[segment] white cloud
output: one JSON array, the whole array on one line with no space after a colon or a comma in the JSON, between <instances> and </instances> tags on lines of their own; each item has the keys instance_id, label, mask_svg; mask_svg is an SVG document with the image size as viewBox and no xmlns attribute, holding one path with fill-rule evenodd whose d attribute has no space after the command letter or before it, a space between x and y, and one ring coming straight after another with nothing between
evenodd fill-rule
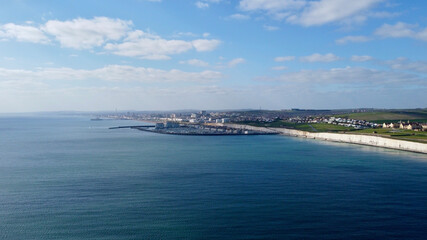
<instances>
[{"instance_id":1,"label":"white cloud","mask_svg":"<svg viewBox=\"0 0 427 240\"><path fill-rule=\"evenodd\" d=\"M64 80L70 81L83 80L97 80L123 82L210 82L222 78L222 73L214 71L192 72L185 72L180 70L174 69L168 71L159 69L129 66L125 65L109 65L101 68L90 70L66 68L40 68L34 71L30 70L16 69L10 69L0 68L0 77L1 81L38 81L53 80L57 81Z\"/></svg>"},{"instance_id":2,"label":"white cloud","mask_svg":"<svg viewBox=\"0 0 427 240\"><path fill-rule=\"evenodd\" d=\"M348 0L323 0L319 1L311 1L308 6L303 11L300 15L294 15L288 19L291 22L300 24L304 26L310 26L321 25L342 20L356 15L365 10L369 9L375 5L384 0L364 0L352 1L350 5Z\"/></svg>"},{"instance_id":3,"label":"white cloud","mask_svg":"<svg viewBox=\"0 0 427 240\"><path fill-rule=\"evenodd\" d=\"M217 85L210 83L218 79L223 75L208 71L191 73L186 72L180 76L174 72L156 69L140 68L122 69L130 66L120 66L115 71L113 67L108 66L104 68L91 70L65 69L57 68L56 71L45 69L40 69L33 71L17 70L11 73L0 68L0 112L63 110L111 110L115 108L122 109L152 110L192 109L256 108L260 107L274 109L290 108L296 106L303 108L345 108L371 106L371 107L408 108L422 107L427 100L427 80L415 74L362 68L342 68L319 70L309 70L285 73L273 78L263 78L267 83L259 82L254 85L238 85L234 87ZM68 84L62 86L60 81L63 74L64 80L84 82L84 86L70 88ZM3 77L4 72L14 75L15 81L11 81ZM194 83L177 84L183 79ZM150 82L160 83L167 82L167 84L146 84ZM113 79L104 79L104 75L111 76ZM110 80L110 82L99 82L103 80ZM54 78L53 73L60 74ZM129 75L119 76L124 73ZM160 78L155 77L159 73ZM167 76L162 78L162 74ZM126 83L121 81L131 81Z\"/></svg>"},{"instance_id":4,"label":"white cloud","mask_svg":"<svg viewBox=\"0 0 427 240\"><path fill-rule=\"evenodd\" d=\"M347 84L356 85L383 86L388 83L390 87L398 87L402 88L403 84L408 84L404 86L426 85L425 79L419 77L418 75L392 71L388 71L354 67L347 67L345 68L336 68L325 70L304 70L297 72L286 73L276 78L262 78L262 80L289 82L293 82L301 84L306 83L333 84Z\"/></svg>"},{"instance_id":5,"label":"white cloud","mask_svg":"<svg viewBox=\"0 0 427 240\"><path fill-rule=\"evenodd\" d=\"M276 26L264 25L263 28L268 31L276 31L280 29L280 28Z\"/></svg>"},{"instance_id":6,"label":"white cloud","mask_svg":"<svg viewBox=\"0 0 427 240\"><path fill-rule=\"evenodd\" d=\"M160 36L157 35L149 32L145 32L140 30L136 30L134 31L128 32L126 38L125 37L124 41L132 41L137 40L141 38L147 38L156 39L160 39Z\"/></svg>"},{"instance_id":7,"label":"white cloud","mask_svg":"<svg viewBox=\"0 0 427 240\"><path fill-rule=\"evenodd\" d=\"M411 37L415 35L415 32L412 30L417 26L415 25L408 24L401 22L399 22L394 25L385 24L383 25L375 31L375 34L382 37L392 37L396 38L401 37Z\"/></svg>"},{"instance_id":8,"label":"white cloud","mask_svg":"<svg viewBox=\"0 0 427 240\"><path fill-rule=\"evenodd\" d=\"M284 56L280 57L276 57L274 60L274 61L279 62L291 61L295 60L295 56Z\"/></svg>"},{"instance_id":9,"label":"white cloud","mask_svg":"<svg viewBox=\"0 0 427 240\"><path fill-rule=\"evenodd\" d=\"M6 23L8 24L0 25L0 39L10 40L14 40L22 42L43 43L48 43L49 41L48 37L38 28L33 26L25 25L17 25L13 23Z\"/></svg>"},{"instance_id":10,"label":"white cloud","mask_svg":"<svg viewBox=\"0 0 427 240\"><path fill-rule=\"evenodd\" d=\"M393 25L388 24L384 24L380 27L376 29L374 33L374 37L362 36L347 36L336 40L335 42L338 44L345 44L349 42L365 42L370 41L376 37L387 38L410 38L419 40L423 41L427 41L427 28L422 29L416 24L410 24L399 22Z\"/></svg>"},{"instance_id":11,"label":"white cloud","mask_svg":"<svg viewBox=\"0 0 427 240\"><path fill-rule=\"evenodd\" d=\"M206 62L198 59L189 59L191 60L181 61L178 63L182 64L186 64L194 66L202 67L206 67L210 65Z\"/></svg>"},{"instance_id":12,"label":"white cloud","mask_svg":"<svg viewBox=\"0 0 427 240\"><path fill-rule=\"evenodd\" d=\"M385 24L383 25L375 31L375 35L386 38L405 38L403 37L411 38L424 41L427 41L427 28L421 29L420 30L416 24L409 24L401 22L399 22L394 25Z\"/></svg>"},{"instance_id":13,"label":"white cloud","mask_svg":"<svg viewBox=\"0 0 427 240\"><path fill-rule=\"evenodd\" d=\"M213 85L184 86L171 88L166 86L160 87L148 86L126 87L78 87L51 89L45 86L33 85L28 90L28 85L14 86L10 84L4 84L0 83L0 111L9 112L71 110L84 110L88 111L101 110L115 111L113 109L158 110L201 109L244 109L251 108L276 109L291 108L297 106L301 108L353 108L369 106L379 108L409 108L424 107L423 103L427 102L426 88L409 89L401 88L373 88L369 86L361 89L357 88L352 88L348 85L344 88L335 88L329 91L313 89L313 85L321 85L309 83L303 84L299 83L291 84L284 82L279 82L273 86L260 84L256 86L246 86L228 87Z\"/></svg>"},{"instance_id":14,"label":"white cloud","mask_svg":"<svg viewBox=\"0 0 427 240\"><path fill-rule=\"evenodd\" d=\"M195 49L200 52L208 51L212 51L213 50L219 46L221 42L220 40L212 39L198 39L192 41L192 44Z\"/></svg>"},{"instance_id":15,"label":"white cloud","mask_svg":"<svg viewBox=\"0 0 427 240\"><path fill-rule=\"evenodd\" d=\"M210 36L210 33L206 32L202 34L203 38L204 36L205 38Z\"/></svg>"},{"instance_id":16,"label":"white cloud","mask_svg":"<svg viewBox=\"0 0 427 240\"><path fill-rule=\"evenodd\" d=\"M246 62L247 61L243 58L235 58L229 61L224 63L225 62L217 63L217 65L215 67L219 69L228 68L232 68L238 65ZM220 60L224 60L224 58L222 57L220 57Z\"/></svg>"},{"instance_id":17,"label":"white cloud","mask_svg":"<svg viewBox=\"0 0 427 240\"><path fill-rule=\"evenodd\" d=\"M200 0L202 1L198 1L195 3L196 7L197 7L201 9L205 9L210 7L210 3L214 3L216 4L222 2L222 0Z\"/></svg>"},{"instance_id":18,"label":"white cloud","mask_svg":"<svg viewBox=\"0 0 427 240\"><path fill-rule=\"evenodd\" d=\"M190 32L179 32L174 34L171 36L177 38L186 37L197 37L197 34ZM141 30L136 30L139 31Z\"/></svg>"},{"instance_id":19,"label":"white cloud","mask_svg":"<svg viewBox=\"0 0 427 240\"><path fill-rule=\"evenodd\" d=\"M272 70L280 71L285 70L288 68L285 66L274 66L276 67L272 67Z\"/></svg>"},{"instance_id":20,"label":"white cloud","mask_svg":"<svg viewBox=\"0 0 427 240\"><path fill-rule=\"evenodd\" d=\"M300 61L305 62L331 62L340 60L341 59L337 56L331 53L325 54L324 55L317 53L315 53L309 56L299 57Z\"/></svg>"},{"instance_id":21,"label":"white cloud","mask_svg":"<svg viewBox=\"0 0 427 240\"><path fill-rule=\"evenodd\" d=\"M244 58L236 58L228 62L228 67L233 67L239 64L244 63L246 62Z\"/></svg>"},{"instance_id":22,"label":"white cloud","mask_svg":"<svg viewBox=\"0 0 427 240\"><path fill-rule=\"evenodd\" d=\"M371 38L366 36L347 36L336 40L335 42L338 44L345 44L351 42L366 42L371 40Z\"/></svg>"},{"instance_id":23,"label":"white cloud","mask_svg":"<svg viewBox=\"0 0 427 240\"><path fill-rule=\"evenodd\" d=\"M119 19L113 19L105 17L96 17L92 19L87 19L79 18L68 21L50 20L42 27L42 30L49 34L54 36L61 44L64 47L79 49L88 49L101 46L106 42L110 40L119 40L126 35L129 30L132 23L131 21L126 21Z\"/></svg>"},{"instance_id":24,"label":"white cloud","mask_svg":"<svg viewBox=\"0 0 427 240\"><path fill-rule=\"evenodd\" d=\"M415 38L423 41L427 41L427 28L424 29L424 30L417 32L416 36L415 37Z\"/></svg>"},{"instance_id":25,"label":"white cloud","mask_svg":"<svg viewBox=\"0 0 427 240\"><path fill-rule=\"evenodd\" d=\"M270 12L276 12L284 10L294 9L298 9L301 8L307 4L305 0L241 0L239 4L239 8L244 11L258 11L260 10Z\"/></svg>"},{"instance_id":26,"label":"white cloud","mask_svg":"<svg viewBox=\"0 0 427 240\"><path fill-rule=\"evenodd\" d=\"M229 19L242 20L246 20L250 19L250 16L242 14L236 13L237 14L233 14L228 17Z\"/></svg>"},{"instance_id":27,"label":"white cloud","mask_svg":"<svg viewBox=\"0 0 427 240\"><path fill-rule=\"evenodd\" d=\"M198 1L198 2L195 3L195 4L197 8L204 9L209 7L209 4L205 2Z\"/></svg>"},{"instance_id":28,"label":"white cloud","mask_svg":"<svg viewBox=\"0 0 427 240\"><path fill-rule=\"evenodd\" d=\"M116 55L156 60L170 59L170 55L182 53L194 49L199 52L212 51L220 45L222 41L215 39L199 39L187 40L165 39L154 33L148 31L136 30L132 28L132 22L119 19L115 19L104 17L96 17L92 19L79 18L67 21L51 20L38 28L33 26L22 26L11 23L0 25L0 40L6 40L13 39L19 41L23 41L41 43L46 43L50 42L49 36L57 40L62 47L78 49L92 49L96 47L102 47L109 52ZM198 36L190 32L181 32L174 35L192 37ZM208 37L210 33L203 33L203 37ZM210 0L210 2L220 2L215 0Z\"/></svg>"},{"instance_id":29,"label":"white cloud","mask_svg":"<svg viewBox=\"0 0 427 240\"><path fill-rule=\"evenodd\" d=\"M13 57L3 57L3 60L8 61L14 61L17 60Z\"/></svg>"},{"instance_id":30,"label":"white cloud","mask_svg":"<svg viewBox=\"0 0 427 240\"><path fill-rule=\"evenodd\" d=\"M410 71L420 73L427 73L427 62L425 61L410 61L409 59L405 58L396 58L398 59L387 61L386 60L386 64L390 66L391 68L395 70L399 70Z\"/></svg>"},{"instance_id":31,"label":"white cloud","mask_svg":"<svg viewBox=\"0 0 427 240\"><path fill-rule=\"evenodd\" d=\"M354 55L351 57L351 61L358 62L364 62L373 60L373 57L367 55L357 56L359 55Z\"/></svg>"},{"instance_id":32,"label":"white cloud","mask_svg":"<svg viewBox=\"0 0 427 240\"><path fill-rule=\"evenodd\" d=\"M151 34L147 34L139 30L133 32L132 37L128 37L123 43L109 43L105 45L105 49L111 51L116 55L132 57L136 57L153 60L161 60L170 59L170 55L182 53L194 49L199 52L206 51L210 51L216 48L220 43L220 41L215 39L199 39L191 41L179 40L168 40L164 39L159 36Z\"/></svg>"},{"instance_id":33,"label":"white cloud","mask_svg":"<svg viewBox=\"0 0 427 240\"><path fill-rule=\"evenodd\" d=\"M379 108L409 108L424 107L423 103L427 102L426 88L411 89L379 87L352 88L348 85L344 88L336 88L326 91L313 89L314 84L309 82L305 84L297 83L277 82L274 86L270 83L264 85L260 82L255 86L245 86L227 87L211 84L207 85L189 86L185 85L178 87L137 86L127 87L122 86L88 87L77 87L54 89L33 84L30 88L25 84L18 86L0 83L0 112L9 112L71 110L84 110L88 111L101 110L115 111L113 109L158 110L203 109L244 109L251 108L276 109L291 108L297 106L301 108L353 108L369 106Z\"/></svg>"},{"instance_id":34,"label":"white cloud","mask_svg":"<svg viewBox=\"0 0 427 240\"><path fill-rule=\"evenodd\" d=\"M396 17L402 14L398 12L392 12L380 11L378 12L374 12L367 14L371 17L378 18L391 18Z\"/></svg>"},{"instance_id":35,"label":"white cloud","mask_svg":"<svg viewBox=\"0 0 427 240\"><path fill-rule=\"evenodd\" d=\"M116 44L110 43L105 45L105 49L110 51L114 54L122 56L133 57L138 57L143 59L156 60L163 60L170 59L169 55L182 53L187 51L193 48L193 45L189 42L182 40L169 40L161 39L143 38L138 39L134 39L134 40Z\"/></svg>"},{"instance_id":36,"label":"white cloud","mask_svg":"<svg viewBox=\"0 0 427 240\"><path fill-rule=\"evenodd\" d=\"M322 25L334 22L341 22L346 24L359 23L364 21L369 17L384 17L388 14L383 13L374 14L366 12L370 9L383 0L365 0L353 1L350 5L348 0L265 0L241 0L239 4L239 9L243 11L258 12L263 12L275 19L280 20L284 19L288 22L305 26L311 26Z\"/></svg>"}]
</instances>

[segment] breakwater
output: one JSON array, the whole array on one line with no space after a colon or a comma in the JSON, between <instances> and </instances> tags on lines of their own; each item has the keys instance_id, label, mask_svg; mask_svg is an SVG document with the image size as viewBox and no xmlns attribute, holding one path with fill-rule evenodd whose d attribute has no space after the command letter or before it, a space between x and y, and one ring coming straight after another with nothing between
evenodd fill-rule
<instances>
[{"instance_id":1,"label":"breakwater","mask_svg":"<svg viewBox=\"0 0 427 240\"><path fill-rule=\"evenodd\" d=\"M238 135L268 135L281 134L277 132L271 131L247 130L238 129L234 128L230 128L222 126L218 127L205 126L201 125L186 125L177 127L169 128L161 128L161 129L142 127L132 127L134 128L143 131L162 134L182 135L201 136L222 136L227 135L225 136Z\"/></svg>"},{"instance_id":2,"label":"breakwater","mask_svg":"<svg viewBox=\"0 0 427 240\"><path fill-rule=\"evenodd\" d=\"M111 127L108 129L118 129L129 128L133 129L146 128L155 127L155 125L140 125L136 126L123 126Z\"/></svg>"},{"instance_id":3,"label":"breakwater","mask_svg":"<svg viewBox=\"0 0 427 240\"><path fill-rule=\"evenodd\" d=\"M324 140L328 141L348 143L365 145L401 150L422 153L427 154L427 144L393 139L386 138L377 136L361 135L357 134L337 133L327 133L309 132L297 130L281 128L273 128L257 127L245 125L235 124L224 124L224 126L241 129L241 128L253 130L266 131L272 131L277 132L283 135L316 139Z\"/></svg>"}]
</instances>

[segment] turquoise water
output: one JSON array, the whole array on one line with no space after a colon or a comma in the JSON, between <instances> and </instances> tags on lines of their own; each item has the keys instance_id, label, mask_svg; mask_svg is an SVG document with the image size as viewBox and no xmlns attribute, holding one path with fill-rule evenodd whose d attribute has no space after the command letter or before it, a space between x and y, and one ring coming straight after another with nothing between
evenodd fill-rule
<instances>
[{"instance_id":1,"label":"turquoise water","mask_svg":"<svg viewBox=\"0 0 427 240\"><path fill-rule=\"evenodd\" d=\"M53 116L43 117L37 116L0 116L0 239L424 239L427 234L427 159L426 155L356 145L332 143L281 136L215 136L211 137L160 135L128 129L108 130L110 126L142 124L130 121L89 121L89 117Z\"/></svg>"}]
</instances>

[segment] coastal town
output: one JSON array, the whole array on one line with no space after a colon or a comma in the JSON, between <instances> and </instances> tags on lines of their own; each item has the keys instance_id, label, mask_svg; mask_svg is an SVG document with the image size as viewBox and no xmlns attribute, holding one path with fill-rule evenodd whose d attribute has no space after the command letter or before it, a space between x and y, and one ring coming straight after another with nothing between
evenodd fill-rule
<instances>
[{"instance_id":1,"label":"coastal town","mask_svg":"<svg viewBox=\"0 0 427 240\"><path fill-rule=\"evenodd\" d=\"M152 129L143 128L139 130L150 131L160 133L188 135L218 135L269 134L265 132L256 132L245 129L234 129L229 126L231 124L238 124L248 126L252 126L276 128L285 128L302 130L314 132L343 132L373 129L374 133L382 129L389 129L396 132L396 129L423 132L427 131L427 120L416 121L406 120L387 121L375 120L368 121L363 119L357 118L360 114L375 114L376 110L370 109L328 110L315 110L292 109L276 111L256 110L226 111L208 111L204 110L200 111L164 112L141 112L109 113L97 115L94 120L103 119L110 119L133 120L149 122L155 124ZM358 119L351 118L352 115Z\"/></svg>"},{"instance_id":2,"label":"coastal town","mask_svg":"<svg viewBox=\"0 0 427 240\"><path fill-rule=\"evenodd\" d=\"M329 110L310 110L290 109L292 110L270 111L261 110L235 111L211 111L185 112L173 113L165 112L137 112L115 113L100 114L95 118L106 118L128 120L134 120L156 122L160 122L171 121L181 123L217 123L240 122L272 122L280 119L298 123L309 122L327 122L332 124L337 123L344 123L343 119L339 118L335 119L334 117L330 118L325 117L328 116L346 112L342 110L337 111ZM344 120L349 123L356 125L366 125L358 121L350 121Z\"/></svg>"},{"instance_id":3,"label":"coastal town","mask_svg":"<svg viewBox=\"0 0 427 240\"><path fill-rule=\"evenodd\" d=\"M379 124L367 121L361 120L352 119L337 117L314 117L308 116L310 117L298 117L286 119L290 122L299 123L324 123L343 126L347 127L351 127L355 129L378 128Z\"/></svg>"},{"instance_id":4,"label":"coastal town","mask_svg":"<svg viewBox=\"0 0 427 240\"><path fill-rule=\"evenodd\" d=\"M92 120L104 120L108 119L141 121L149 125L135 126L124 126L114 127L110 129L125 128L130 128L152 133L178 135L224 136L247 135L282 135L315 139L337 142L349 143L396 149L421 153L427 153L427 109L402 109L398 110L366 109L320 110L289 109L291 110L247 110L225 111L205 111L147 112L121 112L98 114Z\"/></svg>"}]
</instances>

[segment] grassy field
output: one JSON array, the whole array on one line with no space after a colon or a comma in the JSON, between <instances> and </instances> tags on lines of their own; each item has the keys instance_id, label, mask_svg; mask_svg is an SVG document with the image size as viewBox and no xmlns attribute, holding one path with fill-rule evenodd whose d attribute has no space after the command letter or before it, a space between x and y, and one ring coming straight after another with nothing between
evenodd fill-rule
<instances>
[{"instance_id":1,"label":"grassy field","mask_svg":"<svg viewBox=\"0 0 427 240\"><path fill-rule=\"evenodd\" d=\"M398 129L382 128L357 130L350 127L346 127L338 125L334 125L325 123L315 123L309 124L305 123L301 124L289 122L279 120L270 123L260 122L239 122L239 124L245 124L253 126L264 127L281 128L286 128L305 131L312 132L327 132L360 134L380 136L390 138L402 140L419 142L423 143L427 143L427 132L421 132L403 129Z\"/></svg>"},{"instance_id":2,"label":"grassy field","mask_svg":"<svg viewBox=\"0 0 427 240\"><path fill-rule=\"evenodd\" d=\"M319 132L335 132L348 131L352 131L355 129L351 127L347 127L339 125L335 125L324 123L314 123L316 124L311 124L316 131Z\"/></svg>"},{"instance_id":3,"label":"grassy field","mask_svg":"<svg viewBox=\"0 0 427 240\"><path fill-rule=\"evenodd\" d=\"M427 122L427 109L421 109L419 110L399 110L381 111L373 112L351 113L347 114L337 115L337 117L344 117L353 119L371 121L379 123L387 122L385 123L400 121L400 120L404 121L411 120L409 121Z\"/></svg>"},{"instance_id":4,"label":"grassy field","mask_svg":"<svg viewBox=\"0 0 427 240\"><path fill-rule=\"evenodd\" d=\"M377 128L379 129L372 129L356 130L351 133L362 134L376 135L380 136L403 140L414 141L418 142L427 143L427 132L421 132L403 129Z\"/></svg>"}]
</instances>

